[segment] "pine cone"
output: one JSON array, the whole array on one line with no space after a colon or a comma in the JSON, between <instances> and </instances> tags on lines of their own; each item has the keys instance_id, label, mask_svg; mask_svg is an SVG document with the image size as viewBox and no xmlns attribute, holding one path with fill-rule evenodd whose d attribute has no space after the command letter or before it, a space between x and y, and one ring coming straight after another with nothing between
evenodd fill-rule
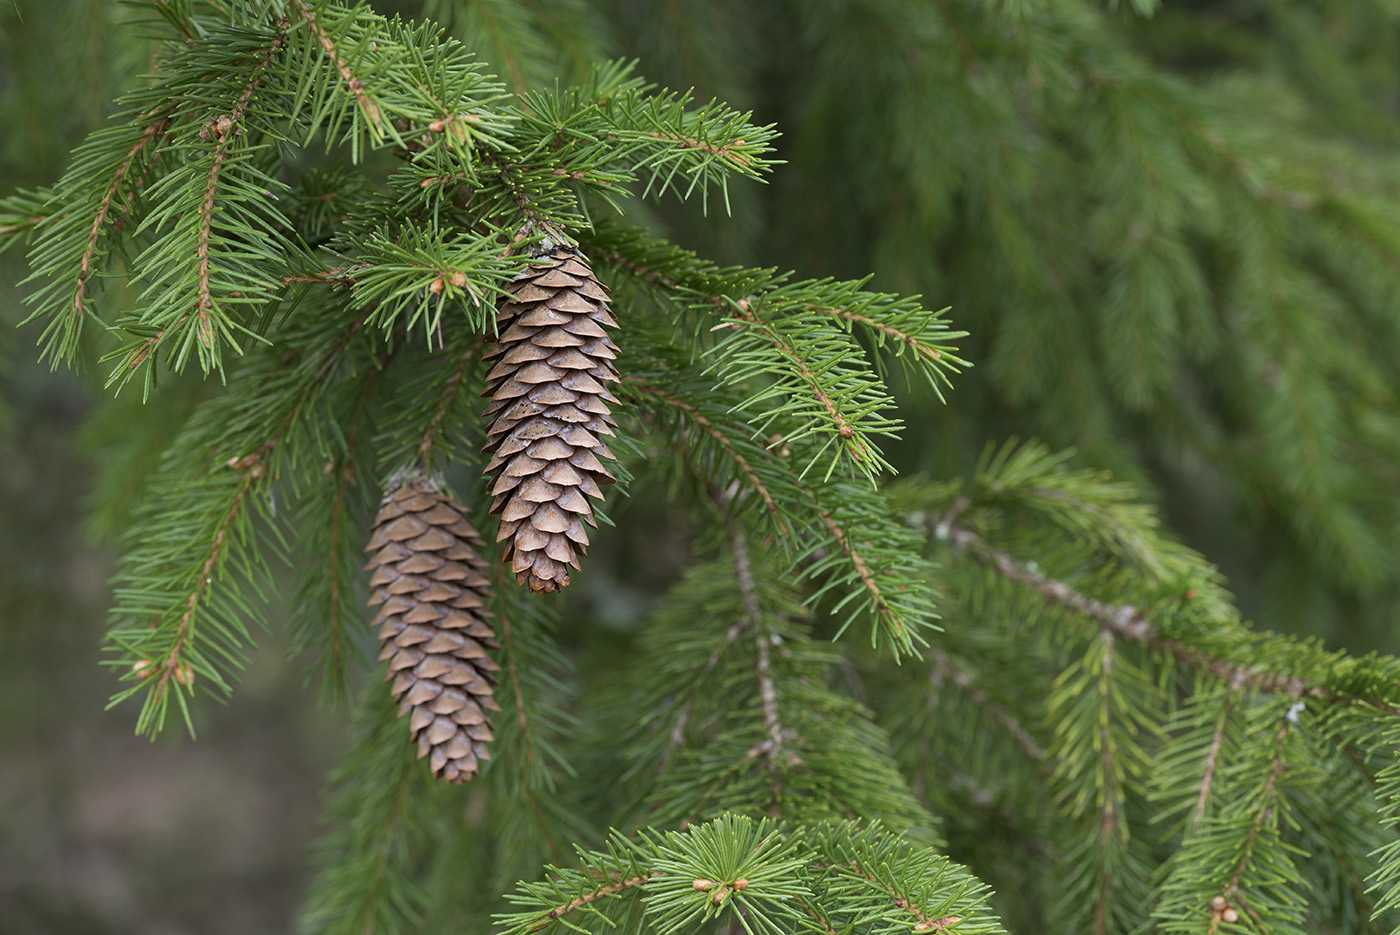
<instances>
[{"instance_id":1,"label":"pine cone","mask_svg":"<svg viewBox=\"0 0 1400 935\"><path fill-rule=\"evenodd\" d=\"M491 422L484 450L493 456L486 469L495 499L490 511L502 515L497 541L506 541L503 558L522 584L539 593L556 591L569 584L568 565L576 569L589 541L583 523L596 527L589 497L602 498L600 485L616 482L600 459L614 459L600 436L615 435L608 402L617 402L605 385L619 379L613 364L616 348L604 329L618 326L608 310L608 295L581 256L568 248L557 248L517 276L498 309L498 344L486 358L497 362L487 376L486 395L492 399L484 414Z\"/></svg>"},{"instance_id":2,"label":"pine cone","mask_svg":"<svg viewBox=\"0 0 1400 935\"><path fill-rule=\"evenodd\" d=\"M496 666L487 651L498 647L484 606L488 583L479 551L484 544L458 504L435 488L420 472L391 483L366 550L374 553L365 569L372 572L370 605L380 605L376 620L393 692L403 713L410 713L410 729L420 757L428 756L434 773L456 784L476 776L493 735L488 710L500 710L492 695Z\"/></svg>"}]
</instances>

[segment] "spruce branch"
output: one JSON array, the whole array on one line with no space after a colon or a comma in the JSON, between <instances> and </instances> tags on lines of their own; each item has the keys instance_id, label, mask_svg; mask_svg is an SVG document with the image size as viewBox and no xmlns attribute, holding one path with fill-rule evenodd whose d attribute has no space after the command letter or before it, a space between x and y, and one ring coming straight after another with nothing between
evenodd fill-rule
<instances>
[{"instance_id":1,"label":"spruce branch","mask_svg":"<svg viewBox=\"0 0 1400 935\"><path fill-rule=\"evenodd\" d=\"M661 418L666 410L681 411L710 438L736 466L747 487L753 490L759 496L770 519L783 538L789 540L793 539L794 533L778 504L773 492L760 474L758 467L742 452L734 439L701 411L699 407L660 387L656 386L637 376L629 374L623 378L622 391L636 393L660 403L661 407L653 410L657 418Z\"/></svg>"},{"instance_id":2,"label":"spruce branch","mask_svg":"<svg viewBox=\"0 0 1400 935\"><path fill-rule=\"evenodd\" d=\"M356 75L333 37L317 19L317 11L301 0L291 0L291 5L311 32L340 77L344 87L354 97L356 104L368 122L375 137L381 137L389 132L381 107L368 93L364 82Z\"/></svg>"},{"instance_id":3,"label":"spruce branch","mask_svg":"<svg viewBox=\"0 0 1400 935\"><path fill-rule=\"evenodd\" d=\"M933 704L937 696L937 688L946 681L954 685L981 709L987 713L1015 742L1028 757L1036 761L1045 761L1047 752L1013 713L995 702L978 684L973 676L957 666L948 654L936 645L930 645L926 651L928 656L930 689L928 693L929 703ZM927 733L921 740L921 744L927 744Z\"/></svg>"},{"instance_id":4,"label":"spruce branch","mask_svg":"<svg viewBox=\"0 0 1400 935\"><path fill-rule=\"evenodd\" d=\"M641 886L662 875L660 871L654 871L649 873L618 880L583 893L565 903L555 907L535 921L532 925L523 931L530 933L538 932L548 927L553 922L580 908L585 907L596 900L621 893L632 888Z\"/></svg>"},{"instance_id":5,"label":"spruce branch","mask_svg":"<svg viewBox=\"0 0 1400 935\"><path fill-rule=\"evenodd\" d=\"M793 562L796 579L813 583L816 599L833 598L832 613L840 616L836 632L843 633L862 615L872 620L872 644L888 643L897 655L911 652L935 617L926 576L920 577L918 560L907 531L883 516L883 496L863 483L822 484L800 477L791 462L800 461L816 446L780 436L760 444L739 400L714 388L690 367L668 353L652 358L658 369L650 374L633 373L620 384L623 392L649 413L656 427L669 427L683 439L688 452L687 469L696 468L706 477L703 486L733 491L734 510L751 495L762 501L763 533L757 538L776 543Z\"/></svg>"},{"instance_id":6,"label":"spruce branch","mask_svg":"<svg viewBox=\"0 0 1400 935\"><path fill-rule=\"evenodd\" d=\"M755 575L744 533L732 519L728 524L743 617L734 626L749 631L754 640L754 670L766 739L748 752L750 757L762 757L771 776L772 788L768 814L776 818L781 794L783 768L800 767L801 759L797 753L784 747L788 732L782 725L770 651L770 643L773 637L762 625L762 611L759 605Z\"/></svg>"},{"instance_id":7,"label":"spruce branch","mask_svg":"<svg viewBox=\"0 0 1400 935\"><path fill-rule=\"evenodd\" d=\"M426 469L430 466L430 457L435 451L444 433L444 423L451 408L459 400L464 384L465 372L479 357L485 346L485 339L477 339L462 350L448 376L443 382L439 399L417 445L419 466Z\"/></svg>"},{"instance_id":8,"label":"spruce branch","mask_svg":"<svg viewBox=\"0 0 1400 935\"><path fill-rule=\"evenodd\" d=\"M197 265L196 315L198 323L194 334L207 351L212 348L216 336L209 317L216 304L210 282L210 238L214 225L215 198L225 161L235 140L245 132L245 117L249 104L270 67L285 43L288 21L281 19L264 55L254 68L241 95L228 115L219 117L210 128L210 132L217 140L204 188L199 214L197 243L195 254ZM154 349L148 347L143 354Z\"/></svg>"},{"instance_id":9,"label":"spruce branch","mask_svg":"<svg viewBox=\"0 0 1400 935\"><path fill-rule=\"evenodd\" d=\"M1152 618L1153 612L1128 604L1114 605L1092 597L1044 574L1003 550L997 549L976 533L940 516L933 516L929 524L936 538L945 541L1010 581L1095 622L1101 632L1166 653L1179 662L1226 682L1236 682L1262 693L1298 695L1319 699L1327 703L1368 707L1388 715L1400 715L1400 707L1387 698L1355 691L1347 686L1284 671L1272 670L1203 650L1187 642L1164 634ZM1360 675L1346 672L1348 678Z\"/></svg>"},{"instance_id":10,"label":"spruce branch","mask_svg":"<svg viewBox=\"0 0 1400 935\"><path fill-rule=\"evenodd\" d=\"M316 935L363 935L368 932L396 935L407 932L420 915L423 893L412 875L427 839L427 772L413 756L413 747L404 743L403 726L389 694L373 681L361 694L356 713L356 737L349 755L332 777L325 817L332 827L316 846L317 871L302 918L303 929Z\"/></svg>"},{"instance_id":11,"label":"spruce branch","mask_svg":"<svg viewBox=\"0 0 1400 935\"><path fill-rule=\"evenodd\" d=\"M1230 681L1230 689L1218 714L1217 725L1211 734L1209 747L1207 751L1198 792L1188 831L1192 833L1198 831L1202 822L1205 818L1227 730L1241 690L1244 684L1243 672L1236 672Z\"/></svg>"},{"instance_id":12,"label":"spruce branch","mask_svg":"<svg viewBox=\"0 0 1400 935\"><path fill-rule=\"evenodd\" d=\"M142 130L141 135L131 146L114 172L110 184L100 200L93 218L87 243L78 261L78 274L67 313L75 319L81 319L85 308L84 303L88 279L92 275L99 242L110 211L114 209L114 200L124 185L139 184L139 179L128 178L132 163L144 150L157 148L171 125L171 116L162 116L154 119ZM67 341L75 340L80 323L75 321L67 326Z\"/></svg>"},{"instance_id":13,"label":"spruce branch","mask_svg":"<svg viewBox=\"0 0 1400 935\"><path fill-rule=\"evenodd\" d=\"M262 598L271 588L265 552L277 557L282 549L272 496L284 459L278 459L286 440L301 441L295 427L311 401L344 361L344 354L362 330L363 317L352 322L329 347L323 346L305 369L291 369L286 361L260 361L267 369L251 369L234 386L259 389L251 401L229 392L198 410L177 440L133 526L132 544L119 572L109 645L123 656L111 664L132 666L125 679L135 683L114 695L113 704L140 693L145 695L137 731L154 734L163 728L170 699L175 698L191 731L187 696L197 676L226 693L231 690L223 672L238 667L249 636L243 620L253 612L248 597ZM239 446L239 453L219 463L219 445ZM252 514L259 512L270 527L264 532ZM302 327L317 327L310 319Z\"/></svg>"}]
</instances>

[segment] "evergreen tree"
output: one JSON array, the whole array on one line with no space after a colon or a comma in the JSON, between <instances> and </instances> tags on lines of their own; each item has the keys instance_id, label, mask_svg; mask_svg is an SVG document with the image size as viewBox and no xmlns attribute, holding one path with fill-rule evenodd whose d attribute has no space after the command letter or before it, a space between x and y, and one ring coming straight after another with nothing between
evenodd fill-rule
<instances>
[{"instance_id":1,"label":"evergreen tree","mask_svg":"<svg viewBox=\"0 0 1400 935\"><path fill-rule=\"evenodd\" d=\"M53 366L94 359L109 393L100 526L122 532L108 658L141 733L195 726L208 699L230 696L286 566L296 570L287 626L323 698L353 705L358 734L332 784L306 932L805 931L1376 932L1400 929L1400 660L1246 626L1214 565L1158 526L1155 498L1186 535L1241 570L1264 622L1372 636L1394 606L1400 357L1396 14L1377 0L1298 9L1224 1L1151 12L1073 2L629 3L428 2L409 20L320 0L155 3L114 14L130 31L103 66L130 78L113 117L76 149L61 179L0 201L0 248L24 243L31 268L29 326ZM7 112L44 104L7 86ZM840 198L812 179L849 179Z\"/></svg>"}]
</instances>

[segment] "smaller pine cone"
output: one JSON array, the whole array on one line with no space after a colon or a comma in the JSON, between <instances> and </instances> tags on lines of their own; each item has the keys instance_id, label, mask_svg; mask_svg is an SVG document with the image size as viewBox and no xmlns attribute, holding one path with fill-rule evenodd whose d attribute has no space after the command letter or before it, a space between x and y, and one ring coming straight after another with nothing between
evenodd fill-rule
<instances>
[{"instance_id":1,"label":"smaller pine cone","mask_svg":"<svg viewBox=\"0 0 1400 935\"><path fill-rule=\"evenodd\" d=\"M484 414L491 421L484 450L493 455L486 469L494 499L490 512L502 514L497 541L505 543L503 557L521 584L536 592L554 592L569 584L568 566L576 570L589 542L584 523L596 527L591 498L602 498L601 486L616 480L602 461L614 459L602 438L616 434L608 402L617 402L606 385L619 379L613 363L617 350L605 329L618 327L608 309L609 297L582 257L568 248L557 248L520 273L507 288L496 318L500 338L486 359L493 362L484 394L492 399Z\"/></svg>"},{"instance_id":2,"label":"smaller pine cone","mask_svg":"<svg viewBox=\"0 0 1400 935\"><path fill-rule=\"evenodd\" d=\"M433 773L453 783L466 782L478 773L493 734L489 710L501 710L492 696L496 666L488 652L498 647L485 605L488 583L480 550L484 544L459 505L418 472L392 483L379 512L367 550L373 554L365 570L372 571L370 606L379 605L376 621L382 646L380 660L388 660L388 675L402 714L410 714L410 729L420 757L428 756Z\"/></svg>"}]
</instances>

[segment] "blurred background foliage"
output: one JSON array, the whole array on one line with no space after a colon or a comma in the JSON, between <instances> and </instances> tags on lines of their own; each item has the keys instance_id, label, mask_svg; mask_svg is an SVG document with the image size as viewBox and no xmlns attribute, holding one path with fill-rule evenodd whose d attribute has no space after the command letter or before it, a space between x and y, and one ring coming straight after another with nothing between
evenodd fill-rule
<instances>
[{"instance_id":1,"label":"blurred background foliage","mask_svg":"<svg viewBox=\"0 0 1400 935\"><path fill-rule=\"evenodd\" d=\"M1186 0L1142 15L1145 5L1067 0L380 0L379 10L435 18L485 58L514 90L573 80L596 59L635 58L650 81L726 101L779 126L781 166L770 184L735 186L730 216L673 201L648 210L655 229L719 262L792 268L801 276L873 277L874 289L922 294L971 334L960 351L975 363L944 407L905 386L907 432L890 454L903 473L966 474L988 443L1019 435L1078 450L1078 462L1136 482L1181 538L1223 568L1246 616L1273 630L1314 633L1335 645L1395 652L1400 501L1400 10L1383 0ZM111 462L134 393L111 403L92 373L52 372L33 361L34 330L20 330L25 256L15 249L0 256L0 915L6 932L236 932L284 930L301 895L321 776L345 742L344 716L309 705L274 625L232 708L210 714L199 741L132 742L128 712L101 710L115 682L97 667L110 557L103 543L120 525L121 493L92 514L93 487L121 491L135 474ZM72 147L108 114L111 99L149 66L153 48L138 24L150 8L95 0L17 0L0 6L0 178L6 190L53 182ZM621 628L638 616L635 582L595 580L575 598ZM670 527L651 522L647 535L615 548L652 556L678 550ZM637 491L627 511L662 518L661 491Z\"/></svg>"}]
</instances>

